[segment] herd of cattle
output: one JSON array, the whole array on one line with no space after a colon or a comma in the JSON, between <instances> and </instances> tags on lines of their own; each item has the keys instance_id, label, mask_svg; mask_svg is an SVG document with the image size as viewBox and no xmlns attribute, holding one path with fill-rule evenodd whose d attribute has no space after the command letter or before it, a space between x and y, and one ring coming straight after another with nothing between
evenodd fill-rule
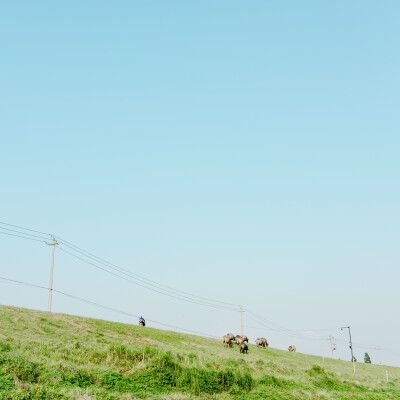
<instances>
[{"instance_id":1,"label":"herd of cattle","mask_svg":"<svg viewBox=\"0 0 400 400\"><path fill-rule=\"evenodd\" d=\"M239 347L240 354L241 353L247 353L248 349L248 337L245 335L237 335L235 336L231 333L229 333L223 336L223 343L225 347L232 347L235 342ZM257 346L263 348L268 347L268 343L266 339L267 338L257 338L255 342ZM296 346L289 346L288 350L291 352L295 352L296 350Z\"/></svg>"}]
</instances>

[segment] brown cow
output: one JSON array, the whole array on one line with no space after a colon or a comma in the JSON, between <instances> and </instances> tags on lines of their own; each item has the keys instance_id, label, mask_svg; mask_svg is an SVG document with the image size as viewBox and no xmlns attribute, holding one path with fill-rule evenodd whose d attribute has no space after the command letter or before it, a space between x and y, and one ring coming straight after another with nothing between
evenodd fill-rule
<instances>
[{"instance_id":1,"label":"brown cow","mask_svg":"<svg viewBox=\"0 0 400 400\"><path fill-rule=\"evenodd\" d=\"M230 336L226 335L224 336L223 337L223 343L225 347L232 347L232 343L233 339Z\"/></svg>"},{"instance_id":2,"label":"brown cow","mask_svg":"<svg viewBox=\"0 0 400 400\"><path fill-rule=\"evenodd\" d=\"M248 349L248 345L246 343L242 342L239 346L240 353L247 353Z\"/></svg>"},{"instance_id":3,"label":"brown cow","mask_svg":"<svg viewBox=\"0 0 400 400\"><path fill-rule=\"evenodd\" d=\"M237 335L234 340L235 340L235 343L239 345L244 342L243 338L239 335Z\"/></svg>"},{"instance_id":4,"label":"brown cow","mask_svg":"<svg viewBox=\"0 0 400 400\"><path fill-rule=\"evenodd\" d=\"M228 337L232 339L230 340L234 340L235 338L233 334L231 333L227 333L226 337L227 336Z\"/></svg>"},{"instance_id":5,"label":"brown cow","mask_svg":"<svg viewBox=\"0 0 400 400\"><path fill-rule=\"evenodd\" d=\"M264 338L257 338L256 341L256 345L259 347L263 347L261 348L268 347L268 343L266 339Z\"/></svg>"}]
</instances>

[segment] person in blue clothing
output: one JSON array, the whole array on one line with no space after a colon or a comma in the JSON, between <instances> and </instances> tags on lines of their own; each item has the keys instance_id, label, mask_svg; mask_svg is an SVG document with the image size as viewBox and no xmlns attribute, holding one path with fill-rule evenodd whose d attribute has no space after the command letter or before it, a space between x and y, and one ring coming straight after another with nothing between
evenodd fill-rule
<instances>
[{"instance_id":1,"label":"person in blue clothing","mask_svg":"<svg viewBox=\"0 0 400 400\"><path fill-rule=\"evenodd\" d=\"M145 321L143 317L141 316L139 319L139 325L141 326L145 326Z\"/></svg>"}]
</instances>

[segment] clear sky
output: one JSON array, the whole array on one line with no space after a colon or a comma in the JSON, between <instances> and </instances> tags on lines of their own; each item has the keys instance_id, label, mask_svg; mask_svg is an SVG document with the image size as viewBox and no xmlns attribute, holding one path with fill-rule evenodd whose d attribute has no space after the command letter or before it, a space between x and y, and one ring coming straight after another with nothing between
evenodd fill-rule
<instances>
[{"instance_id":1,"label":"clear sky","mask_svg":"<svg viewBox=\"0 0 400 400\"><path fill-rule=\"evenodd\" d=\"M400 166L399 154L400 92L400 3L396 1L221 1L71 1L3 2L0 7L0 127L1 221L57 235L94 254L159 283L200 296L242 305L264 319L264 324L245 313L245 329L251 340L264 335L273 347L284 348L294 343L300 351L329 356L331 348L326 340L309 340L309 336L336 336L338 349L334 357L349 358L346 335L339 327L351 325L357 359L362 360L366 350L378 362L375 346L382 346L382 362L400 366L398 351L400 258L399 236ZM240 317L236 311L221 310L177 300L124 281L62 252L56 248L54 287L59 290L156 321L218 336L230 331L240 333ZM49 285L50 248L44 244L0 234L0 276L45 286ZM0 282L0 303L47 310L47 291ZM135 318L106 311L54 293L53 311L138 323ZM297 332L271 330L266 320Z\"/></svg>"}]
</instances>

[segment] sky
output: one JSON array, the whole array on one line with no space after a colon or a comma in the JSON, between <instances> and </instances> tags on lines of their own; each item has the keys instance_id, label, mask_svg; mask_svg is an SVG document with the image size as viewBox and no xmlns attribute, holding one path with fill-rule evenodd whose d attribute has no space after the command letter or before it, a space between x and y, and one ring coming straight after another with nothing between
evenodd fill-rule
<instances>
[{"instance_id":1,"label":"sky","mask_svg":"<svg viewBox=\"0 0 400 400\"><path fill-rule=\"evenodd\" d=\"M54 289L133 315L121 314L54 292L52 311L138 324L136 316L143 315L153 327L171 326L219 337L228 332L241 333L239 305L244 306L244 330L253 342L258 336L266 336L271 346L283 349L296 344L297 351L331 357L329 334L336 338L335 358L349 359L348 332L339 328L351 325L355 356L362 361L367 350L373 362L400 366L398 347L400 290L399 211L400 36L400 4L396 1L301 1L201 1L139 1L3 2L0 6L0 222L53 234L136 275L189 294L172 297L111 274L82 260L85 256L60 243L55 252ZM52 249L44 243L8 235L13 227L0 225L0 276L48 288ZM47 290L0 280L0 304L47 310Z\"/></svg>"}]
</instances>

